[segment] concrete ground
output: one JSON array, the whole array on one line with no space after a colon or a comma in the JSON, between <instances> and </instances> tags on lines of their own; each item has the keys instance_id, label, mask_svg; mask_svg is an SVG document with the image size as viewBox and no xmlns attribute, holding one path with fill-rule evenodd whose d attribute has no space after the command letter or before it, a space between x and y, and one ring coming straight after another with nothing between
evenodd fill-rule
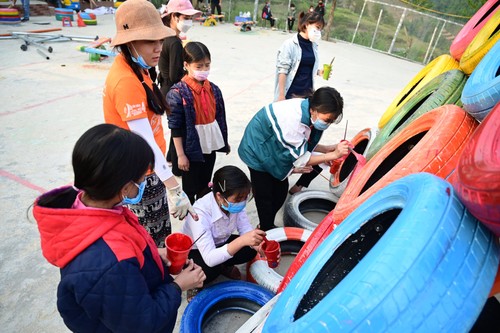
<instances>
[{"instance_id":1,"label":"concrete ground","mask_svg":"<svg viewBox=\"0 0 500 333\"><path fill-rule=\"evenodd\" d=\"M54 53L47 53L49 60L39 54L31 44L26 51L20 50L21 40L17 39L0 40L0 208L3 217L0 238L0 327L2 332L68 332L56 309L56 291L59 278L59 270L48 264L41 254L38 230L31 213L30 206L36 197L45 191L72 182L71 154L74 144L85 130L103 121L101 90L113 59L109 59L99 63L90 62L88 55L75 49L85 42L70 42L50 43ZM238 157L237 148L246 124L262 106L272 101L274 85L275 55L282 42L292 36L287 33L262 29L244 33L230 23L212 27L196 26L188 32L189 39L204 42L212 53L212 65L210 80L220 86L225 100L232 154L217 156L216 169L223 165L232 164L248 171ZM328 85L337 88L345 100L344 119L338 126L333 126L324 134L323 143L335 143L343 138L345 125L348 119L347 139L351 138L362 129L376 126L385 108L423 66L343 42L321 42L319 47L321 64L328 62L335 56L332 78L328 81L318 78L315 87ZM115 32L114 15L98 16L98 25L81 28L67 26L56 34L96 37L113 37ZM0 33L63 27L54 17L32 17L28 23L16 26L0 25ZM318 176L309 188L328 191L328 181ZM248 211L253 223L257 224L255 207L251 204ZM179 323L186 304L184 300L178 314ZM180 223L174 220L172 229L178 230ZM298 177L292 176L291 183Z\"/></svg>"}]
</instances>

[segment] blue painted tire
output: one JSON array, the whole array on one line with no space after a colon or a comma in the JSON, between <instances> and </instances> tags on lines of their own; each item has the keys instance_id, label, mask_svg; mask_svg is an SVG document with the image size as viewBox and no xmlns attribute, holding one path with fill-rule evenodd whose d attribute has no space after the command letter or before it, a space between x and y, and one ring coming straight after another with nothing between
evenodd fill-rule
<instances>
[{"instance_id":1,"label":"blue painted tire","mask_svg":"<svg viewBox=\"0 0 500 333\"><path fill-rule=\"evenodd\" d=\"M479 121L482 121L496 104L500 101L500 77L497 72L500 65L500 40L488 52L474 70L464 86L461 99L463 104L463 107L468 113Z\"/></svg>"},{"instance_id":2,"label":"blue painted tire","mask_svg":"<svg viewBox=\"0 0 500 333\"><path fill-rule=\"evenodd\" d=\"M218 283L208 288L203 290L193 298L186 308L181 320L180 332L189 333L193 333L202 332L202 327L207 315L215 310L222 311L218 308L219 304L244 299L254 304L259 308L263 306L275 296L272 292L263 287L248 282L240 281L229 281ZM248 309L254 313L259 309Z\"/></svg>"},{"instance_id":3,"label":"blue painted tire","mask_svg":"<svg viewBox=\"0 0 500 333\"><path fill-rule=\"evenodd\" d=\"M499 260L499 240L464 208L448 182L427 173L411 174L390 184L376 193L360 206L330 234L302 266L281 295L265 323L263 332L414 332L469 332L487 299L494 280Z\"/></svg>"}]
</instances>

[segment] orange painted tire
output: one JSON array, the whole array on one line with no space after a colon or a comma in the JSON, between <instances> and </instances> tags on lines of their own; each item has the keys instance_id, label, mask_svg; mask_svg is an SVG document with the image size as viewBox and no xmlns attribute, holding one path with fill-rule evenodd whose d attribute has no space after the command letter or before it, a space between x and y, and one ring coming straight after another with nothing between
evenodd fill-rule
<instances>
[{"instance_id":1,"label":"orange painted tire","mask_svg":"<svg viewBox=\"0 0 500 333\"><path fill-rule=\"evenodd\" d=\"M477 126L476 120L459 107L452 105L445 105L423 115L386 144L365 166L358 175L348 186L336 206L315 229L291 265L278 290L279 293L286 287L297 271L319 245L348 215L371 195L383 187L396 180L412 173L425 172L432 173L444 179L452 173L457 164L461 152ZM365 187L372 183L361 195L359 194Z\"/></svg>"},{"instance_id":2,"label":"orange painted tire","mask_svg":"<svg viewBox=\"0 0 500 333\"><path fill-rule=\"evenodd\" d=\"M401 107L415 94L430 81L439 75L449 70L459 68L459 63L454 58L449 55L443 54L432 61L423 68L408 84L397 96L384 113L378 123L378 127L382 129L397 111Z\"/></svg>"},{"instance_id":3,"label":"orange painted tire","mask_svg":"<svg viewBox=\"0 0 500 333\"><path fill-rule=\"evenodd\" d=\"M500 0L488 0L472 17L464 26L456 36L451 44L450 49L450 53L455 59L459 61L462 55L475 36L491 17L500 7Z\"/></svg>"},{"instance_id":4,"label":"orange painted tire","mask_svg":"<svg viewBox=\"0 0 500 333\"><path fill-rule=\"evenodd\" d=\"M311 235L311 231L305 229L292 227L286 227L282 228L275 228L266 232L266 238L269 240L273 240L279 242L281 247L281 253L298 253ZM284 278L273 269L268 267L267 260L257 253L256 257L247 264L247 281L256 283L276 293L277 290L283 279Z\"/></svg>"},{"instance_id":5,"label":"orange painted tire","mask_svg":"<svg viewBox=\"0 0 500 333\"><path fill-rule=\"evenodd\" d=\"M452 105L445 105L424 114L413 122L394 137L368 162L357 177L351 182L338 202L334 210L333 218L338 224L342 221L357 207L375 192L394 181L412 173L427 172L444 179L454 170L457 165L461 153L477 126L477 121L460 107Z\"/></svg>"},{"instance_id":6,"label":"orange painted tire","mask_svg":"<svg viewBox=\"0 0 500 333\"><path fill-rule=\"evenodd\" d=\"M479 126L465 147L459 159L454 186L458 195L463 203L474 216L484 224L498 237L500 237L500 103L498 103Z\"/></svg>"},{"instance_id":7,"label":"orange painted tire","mask_svg":"<svg viewBox=\"0 0 500 333\"><path fill-rule=\"evenodd\" d=\"M470 75L481 60L495 44L500 38L500 11L496 11L490 18L477 34L464 52L460 60L460 67L466 75Z\"/></svg>"},{"instance_id":8,"label":"orange painted tire","mask_svg":"<svg viewBox=\"0 0 500 333\"><path fill-rule=\"evenodd\" d=\"M352 153L349 153L346 159L341 162L338 171L330 175L330 182L329 186L330 190L337 200L340 198L350 180L353 171L358 161ZM376 129L366 128L356 134L350 142L354 147L354 151L366 157L366 154L371 144L377 135Z\"/></svg>"}]
</instances>

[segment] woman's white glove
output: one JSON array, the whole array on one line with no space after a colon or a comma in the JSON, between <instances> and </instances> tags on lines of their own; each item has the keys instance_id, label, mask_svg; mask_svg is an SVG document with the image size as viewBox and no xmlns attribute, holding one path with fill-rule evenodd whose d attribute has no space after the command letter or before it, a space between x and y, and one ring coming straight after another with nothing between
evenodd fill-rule
<instances>
[{"instance_id":1,"label":"woman's white glove","mask_svg":"<svg viewBox=\"0 0 500 333\"><path fill-rule=\"evenodd\" d=\"M173 217L183 220L187 214L189 212L195 221L197 221L198 217L193 208L186 194L181 189L180 185L175 186L175 187L168 189L168 200L170 212Z\"/></svg>"}]
</instances>

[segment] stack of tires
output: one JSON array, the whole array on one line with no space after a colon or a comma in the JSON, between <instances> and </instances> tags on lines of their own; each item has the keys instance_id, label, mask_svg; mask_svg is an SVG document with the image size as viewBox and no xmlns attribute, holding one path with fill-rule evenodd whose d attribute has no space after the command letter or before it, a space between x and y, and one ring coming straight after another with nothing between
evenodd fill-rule
<instances>
[{"instance_id":1,"label":"stack of tires","mask_svg":"<svg viewBox=\"0 0 500 333\"><path fill-rule=\"evenodd\" d=\"M489 297L500 292L499 262L500 258L500 41L500 0L489 0L467 23L452 44L449 55L441 55L422 69L398 95L380 119L378 130L364 129L352 142L357 152L365 156L368 162L354 177L350 177L356 163L351 153L331 178L334 208L326 216L318 225L312 225L312 233L291 265L278 288L279 297L272 308L259 323L257 332L404 332L408 331L449 332L467 332L480 329L474 325ZM308 227L303 220L312 205L304 205L303 201L324 199L325 195L306 195L306 199L291 199L285 211L287 223Z\"/></svg>"}]
</instances>

